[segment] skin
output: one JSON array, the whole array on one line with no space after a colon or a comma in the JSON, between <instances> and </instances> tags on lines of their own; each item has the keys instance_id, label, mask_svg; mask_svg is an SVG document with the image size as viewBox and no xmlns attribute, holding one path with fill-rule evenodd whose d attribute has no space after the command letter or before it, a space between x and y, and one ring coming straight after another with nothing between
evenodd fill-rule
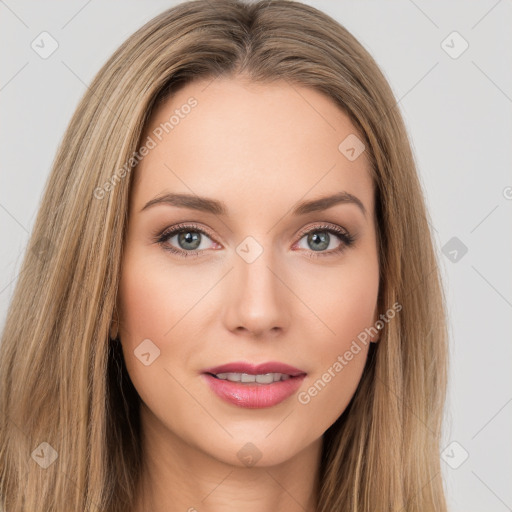
<instances>
[{"instance_id":1,"label":"skin","mask_svg":"<svg viewBox=\"0 0 512 512\"><path fill-rule=\"evenodd\" d=\"M360 381L368 349L368 344L307 404L300 403L297 395L311 387L350 346L360 332L376 323L379 270L372 184L366 153L351 162L337 149L343 138L358 132L349 119L329 98L314 90L280 81L259 86L241 77L192 82L155 110L143 140L192 96L199 102L140 162L134 175L119 292L119 334L129 375L143 402L141 412L145 468L133 511L226 511L265 512L269 510L314 511L318 490L318 472L323 434L346 408ZM209 367L240 360L256 363L278 360L308 372L298 392L274 407L249 410L223 401L205 384L200 371ZM156 242L154 234L182 222L193 222L210 234L201 236L200 256L179 257ZM222 200L228 209L226 217L162 203L140 211L147 202L166 192L185 193ZM366 217L355 204L347 203L297 217L289 213L296 203L333 194L342 190L357 196L366 208ZM357 238L338 255L331 252L345 242L331 232L329 246L318 251L299 230L325 224L339 226ZM252 236L264 251L250 264L235 251L247 236ZM133 352L147 338L160 349L160 356L146 367ZM248 467L236 454L250 441L262 456L256 464ZM174 234L165 243L185 252L191 248ZM316 234L325 234L325 229L317 228Z\"/></svg>"}]
</instances>

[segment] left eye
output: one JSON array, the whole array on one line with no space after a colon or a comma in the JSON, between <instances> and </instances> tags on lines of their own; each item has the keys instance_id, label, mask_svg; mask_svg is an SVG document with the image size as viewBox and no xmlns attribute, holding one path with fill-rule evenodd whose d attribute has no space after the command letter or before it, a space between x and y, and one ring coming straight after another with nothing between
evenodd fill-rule
<instances>
[{"instance_id":1,"label":"left eye","mask_svg":"<svg viewBox=\"0 0 512 512\"><path fill-rule=\"evenodd\" d=\"M333 233L338 240L338 244L341 244L340 239L340 235L333 231L324 229L323 230L315 229L310 231L302 237L299 241L306 239L306 244L309 244L309 247L300 247L307 249L314 247L313 251L321 251L329 249L337 249L337 247L332 247L332 242L335 242L335 238L329 235Z\"/></svg>"}]
</instances>

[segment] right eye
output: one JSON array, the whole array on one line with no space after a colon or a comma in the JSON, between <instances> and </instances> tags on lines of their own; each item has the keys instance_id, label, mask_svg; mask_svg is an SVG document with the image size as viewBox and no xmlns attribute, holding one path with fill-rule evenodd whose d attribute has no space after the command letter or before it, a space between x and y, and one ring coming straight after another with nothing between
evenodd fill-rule
<instances>
[{"instance_id":1,"label":"right eye","mask_svg":"<svg viewBox=\"0 0 512 512\"><path fill-rule=\"evenodd\" d=\"M196 257L203 253L207 247L202 247L203 237L210 238L209 234L204 230L197 226L190 224L182 224L169 228L165 229L157 238L156 242L160 244L163 248L165 250L183 257ZM177 247L169 242L170 240L176 237Z\"/></svg>"}]
</instances>

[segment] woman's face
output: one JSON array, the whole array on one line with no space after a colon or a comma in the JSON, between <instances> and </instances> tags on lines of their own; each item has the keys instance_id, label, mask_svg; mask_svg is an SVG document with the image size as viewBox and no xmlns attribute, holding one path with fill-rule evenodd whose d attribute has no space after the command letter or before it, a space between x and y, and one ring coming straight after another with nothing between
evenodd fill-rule
<instances>
[{"instance_id":1,"label":"woman's face","mask_svg":"<svg viewBox=\"0 0 512 512\"><path fill-rule=\"evenodd\" d=\"M317 440L345 409L359 384L369 345L361 342L361 333L378 319L377 304L379 269L372 186L366 153L357 146L356 129L332 101L315 90L282 82L262 86L228 78L189 83L155 111L142 141L146 148L134 175L119 294L119 333L129 375L143 402L142 411L143 424L176 446L183 445L233 465L273 465L289 459ZM249 369L239 365L215 371L221 378L208 375L204 371L230 363L264 364L272 361L298 369L299 375L278 366ZM305 206L309 202L346 192L358 199ZM225 379L252 379L240 374L273 373L248 384ZM285 375L280 382L264 383L279 378L277 372ZM184 228L181 234L168 232L177 227Z\"/></svg>"}]
</instances>

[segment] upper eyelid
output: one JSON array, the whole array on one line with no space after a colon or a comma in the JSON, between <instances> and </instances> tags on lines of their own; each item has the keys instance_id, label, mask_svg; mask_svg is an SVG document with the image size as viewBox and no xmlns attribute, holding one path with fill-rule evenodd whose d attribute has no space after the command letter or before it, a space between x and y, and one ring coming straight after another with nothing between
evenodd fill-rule
<instances>
[{"instance_id":1,"label":"upper eyelid","mask_svg":"<svg viewBox=\"0 0 512 512\"><path fill-rule=\"evenodd\" d=\"M215 238L213 234L210 233L207 229L197 225L193 224L183 223L178 224L165 229L161 233L161 237L174 236L180 232L180 231L188 229L197 231L207 235L211 238Z\"/></svg>"},{"instance_id":2,"label":"upper eyelid","mask_svg":"<svg viewBox=\"0 0 512 512\"><path fill-rule=\"evenodd\" d=\"M299 230L298 235L301 236L311 231L317 230L321 231L322 230L331 230L339 234L346 234L348 237L351 233L345 228L336 224L328 222L321 222L319 223L310 225L306 227Z\"/></svg>"}]
</instances>

